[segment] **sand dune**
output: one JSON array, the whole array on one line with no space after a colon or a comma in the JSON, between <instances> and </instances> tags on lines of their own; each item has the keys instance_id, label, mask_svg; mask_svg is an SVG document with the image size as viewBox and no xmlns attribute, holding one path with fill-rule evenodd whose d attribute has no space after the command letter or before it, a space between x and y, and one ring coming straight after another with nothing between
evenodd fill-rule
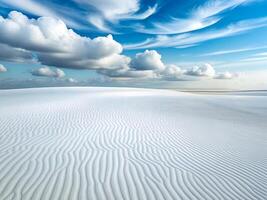
<instances>
[{"instance_id":1,"label":"sand dune","mask_svg":"<svg viewBox=\"0 0 267 200\"><path fill-rule=\"evenodd\" d=\"M41 199L84 200L101 199L115 200L138 199L142 200L163 199L258 199L267 199L267 96L241 95L203 95L164 90L134 89L124 88L43 88L0 91L0 199L30 199L37 200Z\"/></svg>"}]
</instances>

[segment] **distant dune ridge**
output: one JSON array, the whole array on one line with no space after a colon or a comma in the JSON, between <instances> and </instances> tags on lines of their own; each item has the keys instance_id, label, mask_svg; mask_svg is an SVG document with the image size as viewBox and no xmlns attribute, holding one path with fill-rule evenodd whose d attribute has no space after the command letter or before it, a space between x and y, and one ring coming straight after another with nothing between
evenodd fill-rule
<instances>
[{"instance_id":1,"label":"distant dune ridge","mask_svg":"<svg viewBox=\"0 0 267 200\"><path fill-rule=\"evenodd\" d=\"M166 90L115 88L43 88L38 89L4 90L0 92L0 200L15 199L21 200L35 199L90 200L95 199L102 200L117 200L138 199L142 200L165 199L243 199L267 200L267 95L212 95L192 94Z\"/></svg>"}]
</instances>

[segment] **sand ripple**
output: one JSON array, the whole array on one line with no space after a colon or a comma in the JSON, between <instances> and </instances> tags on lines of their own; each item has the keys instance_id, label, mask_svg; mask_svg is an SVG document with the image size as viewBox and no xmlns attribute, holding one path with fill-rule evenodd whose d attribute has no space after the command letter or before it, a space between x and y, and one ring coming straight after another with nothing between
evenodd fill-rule
<instances>
[{"instance_id":1,"label":"sand ripple","mask_svg":"<svg viewBox=\"0 0 267 200\"><path fill-rule=\"evenodd\" d=\"M112 88L45 88L43 89L32 89L0 91L0 199L26 199L42 200L49 199L75 200L96 199L120 200L133 199L147 200L158 199L223 199L252 199L267 200L267 96L241 96L229 95L209 96L158 90L126 89Z\"/></svg>"}]
</instances>

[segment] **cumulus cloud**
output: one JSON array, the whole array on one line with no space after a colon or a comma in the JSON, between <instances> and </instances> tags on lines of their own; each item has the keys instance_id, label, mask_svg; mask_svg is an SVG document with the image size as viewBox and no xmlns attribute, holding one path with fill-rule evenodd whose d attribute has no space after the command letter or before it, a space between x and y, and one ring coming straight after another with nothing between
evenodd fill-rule
<instances>
[{"instance_id":1,"label":"cumulus cloud","mask_svg":"<svg viewBox=\"0 0 267 200\"><path fill-rule=\"evenodd\" d=\"M72 30L67 28L63 21L49 17L41 17L37 19L31 19L19 12L13 11L9 13L8 18L4 18L0 16L0 43L13 47L35 52L40 62L45 65L58 66L68 68L104 69L116 68L120 68L128 64L129 60L126 56L121 55L122 50L122 46L113 39L111 35L104 37L99 37L92 39L88 37L83 37L79 35Z\"/></svg>"},{"instance_id":2,"label":"cumulus cloud","mask_svg":"<svg viewBox=\"0 0 267 200\"><path fill-rule=\"evenodd\" d=\"M227 71L225 72L216 72L216 71L211 64L206 63L206 64L203 65L199 67L200 66L195 66L190 69L185 70L184 73L186 75L193 76L204 77L208 77L216 79L232 79L237 77L239 75L235 73L231 73Z\"/></svg>"},{"instance_id":3,"label":"cumulus cloud","mask_svg":"<svg viewBox=\"0 0 267 200\"><path fill-rule=\"evenodd\" d=\"M127 68L115 70L102 70L99 72L110 77L115 78L135 78L152 79L165 80L174 81L181 80L181 76L184 74L184 70L183 70L179 67L175 65L168 65L164 64L161 60L161 56L157 51L153 50L149 51L149 50L144 51L146 52L136 54L135 58L131 61L129 67Z\"/></svg>"},{"instance_id":4,"label":"cumulus cloud","mask_svg":"<svg viewBox=\"0 0 267 200\"><path fill-rule=\"evenodd\" d=\"M165 68L165 66L161 60L161 56L157 51L153 50L145 50L145 52L136 54L135 58L133 58L130 64L131 67L137 70L164 70Z\"/></svg>"},{"instance_id":5,"label":"cumulus cloud","mask_svg":"<svg viewBox=\"0 0 267 200\"><path fill-rule=\"evenodd\" d=\"M215 76L215 71L213 67L209 64L205 63L207 64L203 64L205 65L198 67L200 66L195 66L188 70L187 69L185 73L186 75L197 76L202 76L211 77Z\"/></svg>"},{"instance_id":6,"label":"cumulus cloud","mask_svg":"<svg viewBox=\"0 0 267 200\"><path fill-rule=\"evenodd\" d=\"M113 70L102 70L99 72L110 77L123 78L158 78L164 76L166 72L167 73L168 69L165 73L166 66L161 60L161 56L157 51L153 50L147 50L141 53L137 53L135 57L131 60L130 59L129 65L119 69Z\"/></svg>"},{"instance_id":7,"label":"cumulus cloud","mask_svg":"<svg viewBox=\"0 0 267 200\"><path fill-rule=\"evenodd\" d=\"M117 69L108 69L98 71L100 72L100 73L113 78L139 78L158 79L165 76L166 75L171 72L170 67L166 68L165 64L161 61L161 56L157 51L153 50L147 50L141 53L137 53L135 57L132 60L131 58L129 64L124 66L123 68Z\"/></svg>"},{"instance_id":8,"label":"cumulus cloud","mask_svg":"<svg viewBox=\"0 0 267 200\"><path fill-rule=\"evenodd\" d=\"M183 70L179 67L173 64L169 65L167 65L165 69L162 71L161 71L159 75L162 79L172 81L181 80L181 76L184 74L184 70Z\"/></svg>"},{"instance_id":9,"label":"cumulus cloud","mask_svg":"<svg viewBox=\"0 0 267 200\"><path fill-rule=\"evenodd\" d=\"M0 74L2 72L6 72L7 70L5 66L1 64L0 65Z\"/></svg>"},{"instance_id":10,"label":"cumulus cloud","mask_svg":"<svg viewBox=\"0 0 267 200\"><path fill-rule=\"evenodd\" d=\"M43 76L48 77L61 78L65 76L65 74L63 70L57 68L55 69L54 70L48 67L43 67L39 68L35 70L32 71L32 75L37 76Z\"/></svg>"}]
</instances>

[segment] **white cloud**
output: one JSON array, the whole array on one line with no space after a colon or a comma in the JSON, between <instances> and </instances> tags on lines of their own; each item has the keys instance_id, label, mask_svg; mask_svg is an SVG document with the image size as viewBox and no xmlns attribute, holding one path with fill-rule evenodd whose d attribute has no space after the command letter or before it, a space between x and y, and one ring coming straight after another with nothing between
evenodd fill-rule
<instances>
[{"instance_id":1,"label":"white cloud","mask_svg":"<svg viewBox=\"0 0 267 200\"><path fill-rule=\"evenodd\" d=\"M120 79L129 79L133 78L144 79L153 79L162 80L175 81L182 80L181 77L184 74L185 70L183 70L179 67L173 64L169 65L164 64L161 60L161 56L157 51L153 50L147 50L142 53L137 53L135 57L131 61L128 67L122 69L112 70L101 70L100 73L113 78Z\"/></svg>"},{"instance_id":2,"label":"white cloud","mask_svg":"<svg viewBox=\"0 0 267 200\"><path fill-rule=\"evenodd\" d=\"M65 76L65 74L63 70L57 68L55 69L54 70L48 67L43 67L39 68L35 70L32 71L32 75L37 76L44 76L48 77L61 78Z\"/></svg>"},{"instance_id":3,"label":"white cloud","mask_svg":"<svg viewBox=\"0 0 267 200\"><path fill-rule=\"evenodd\" d=\"M243 62L250 62L259 61L263 61L267 60L267 56L261 56L259 57L252 57L241 60Z\"/></svg>"},{"instance_id":4,"label":"white cloud","mask_svg":"<svg viewBox=\"0 0 267 200\"><path fill-rule=\"evenodd\" d=\"M262 53L257 53L253 55L252 55L249 57L241 60L241 62L248 62L252 63L250 62L266 61L267 59L267 52L260 52Z\"/></svg>"},{"instance_id":5,"label":"white cloud","mask_svg":"<svg viewBox=\"0 0 267 200\"><path fill-rule=\"evenodd\" d=\"M54 12L42 4L36 2L32 0L28 0L21 2L21 0L1 0L1 2L5 4L13 7L39 16L51 16L55 17L56 16Z\"/></svg>"},{"instance_id":6,"label":"white cloud","mask_svg":"<svg viewBox=\"0 0 267 200\"><path fill-rule=\"evenodd\" d=\"M131 67L133 68L128 68L113 70L100 70L99 72L102 74L112 78L119 79L133 79L131 78L146 79L163 80L170 81L180 81L191 80L193 79L189 77L199 77L211 79L233 79L238 77L238 73L223 72L219 72L217 73L213 66L207 63L200 66L195 66L191 68L183 69L173 64L167 65L166 65L162 63L164 66L164 68L160 70L157 68L138 68L138 69ZM144 55L148 55L143 53L142 53ZM203 80L205 79L200 79Z\"/></svg>"},{"instance_id":7,"label":"white cloud","mask_svg":"<svg viewBox=\"0 0 267 200\"><path fill-rule=\"evenodd\" d=\"M63 5L58 6L57 4L49 2L48 1L44 3L39 3L33 0L24 0L23 2L20 0L0 0L0 4L1 3L13 9L18 9L25 12L30 13L37 16L43 16L57 18L62 20L67 24L72 27L77 28L81 28L84 26L78 22L76 21L78 20L73 20L74 16L77 17L75 12L73 10L65 8L64 7Z\"/></svg>"},{"instance_id":8,"label":"white cloud","mask_svg":"<svg viewBox=\"0 0 267 200\"><path fill-rule=\"evenodd\" d=\"M121 20L143 20L149 17L155 13L156 13L158 8L158 4L155 4L154 6L146 8L148 9L144 11L144 12L136 14L131 15L121 16Z\"/></svg>"},{"instance_id":9,"label":"white cloud","mask_svg":"<svg viewBox=\"0 0 267 200\"><path fill-rule=\"evenodd\" d=\"M92 39L80 36L72 30L67 28L63 21L48 17L41 17L37 19L29 19L21 13L14 11L8 15L6 19L0 16L0 43L14 47L30 51L34 51L42 64L46 65L70 68L102 69L121 68L128 64L129 60L126 56L120 55L122 51L122 46L113 39L111 35L104 37L99 37Z\"/></svg>"},{"instance_id":10,"label":"white cloud","mask_svg":"<svg viewBox=\"0 0 267 200\"><path fill-rule=\"evenodd\" d=\"M267 52L263 52L255 54L255 56L267 56ZM267 48L267 47L266 46L266 48Z\"/></svg>"},{"instance_id":11,"label":"white cloud","mask_svg":"<svg viewBox=\"0 0 267 200\"><path fill-rule=\"evenodd\" d=\"M209 0L200 6L192 9L189 13L187 17L183 18L174 18L173 16L169 22L156 22L152 24L152 28L144 27L137 30L139 32L153 34L177 34L182 33L189 32L202 29L210 26L215 24L220 21L222 17L218 15L226 11L253 0L233 0L229 1L223 0Z\"/></svg>"},{"instance_id":12,"label":"white cloud","mask_svg":"<svg viewBox=\"0 0 267 200\"><path fill-rule=\"evenodd\" d=\"M166 85L160 85L163 87L173 88L175 89L179 88L183 90L195 90L193 91L202 90L210 90L214 91L223 90L256 90L254 89L262 90L266 90L267 86L267 71L265 70L258 70L252 71L251 70L247 71L239 72L237 77L236 77L232 79L223 79L225 80L213 79L209 78L201 79L201 81L194 81L196 80L190 81L183 81L178 84L174 82L168 81L170 82L166 82Z\"/></svg>"},{"instance_id":13,"label":"white cloud","mask_svg":"<svg viewBox=\"0 0 267 200\"><path fill-rule=\"evenodd\" d=\"M222 72L224 73L219 73L213 78L218 79L232 79L237 77L239 75L228 72Z\"/></svg>"},{"instance_id":14,"label":"white cloud","mask_svg":"<svg viewBox=\"0 0 267 200\"><path fill-rule=\"evenodd\" d=\"M244 33L251 30L267 26L267 17L259 18L239 21L239 22L231 24L224 28L215 30L210 30L204 31L200 33L190 33L171 35L172 36L164 35L160 35L156 37L149 38L139 43L132 44L128 44L124 45L124 49L143 49L147 48L166 47L176 47L180 48L185 47L197 45L200 43L210 40L227 37L233 36Z\"/></svg>"},{"instance_id":15,"label":"white cloud","mask_svg":"<svg viewBox=\"0 0 267 200\"><path fill-rule=\"evenodd\" d=\"M14 11L9 14L8 18L0 17L0 44L8 47L14 50L14 48L27 52L32 52L36 55L39 62L44 65L67 68L82 69L93 69L99 71L106 71L111 77L114 73L121 76L134 77L138 77L150 75L148 72L137 72L131 69L129 65L131 61L129 57L122 55L122 46L113 39L111 35L104 37L99 37L92 39L80 36L72 30L67 28L65 24L60 20L48 17L43 17L36 19L29 19L21 13ZM161 61L161 56L155 51L147 52L147 59L138 54L138 63L140 63L142 57L144 62L142 67L158 68L159 69L165 67ZM49 74L49 70L45 67L44 71ZM41 73L35 71L35 75L42 74L42 70Z\"/></svg>"},{"instance_id":16,"label":"white cloud","mask_svg":"<svg viewBox=\"0 0 267 200\"><path fill-rule=\"evenodd\" d=\"M196 18L182 19L176 18L172 18L170 22L158 23L158 22L153 24L154 27L152 28L142 27L141 29L137 30L138 32L152 34L175 34L188 32L197 30L205 28L212 25L216 23L221 19L219 18L202 19Z\"/></svg>"},{"instance_id":17,"label":"white cloud","mask_svg":"<svg viewBox=\"0 0 267 200\"><path fill-rule=\"evenodd\" d=\"M115 54L121 53L122 49L120 44L113 40L112 36L104 37L98 37L94 39L91 39L87 37L82 37L70 29L67 28L63 21L48 17L43 17L36 19L29 19L21 13L13 11L9 14L7 19L0 17L0 42L7 44L11 46L18 47L25 49L41 52L45 52L54 51L63 54L81 54L77 52L78 50L84 53L88 59L92 59L106 57L110 55Z\"/></svg>"},{"instance_id":18,"label":"white cloud","mask_svg":"<svg viewBox=\"0 0 267 200\"><path fill-rule=\"evenodd\" d=\"M7 70L5 66L1 64L0 65L0 74L2 72L6 72Z\"/></svg>"},{"instance_id":19,"label":"white cloud","mask_svg":"<svg viewBox=\"0 0 267 200\"><path fill-rule=\"evenodd\" d=\"M107 25L105 21L101 16L93 14L89 14L91 15L87 16L87 19L89 23L90 23L99 30L103 32L114 33L114 31Z\"/></svg>"},{"instance_id":20,"label":"white cloud","mask_svg":"<svg viewBox=\"0 0 267 200\"><path fill-rule=\"evenodd\" d=\"M180 80L181 80L181 76L184 74L184 70L183 70L179 67L173 64L169 65L168 64L164 70L159 73L161 74L159 74L162 79L167 80L173 81Z\"/></svg>"},{"instance_id":21,"label":"white cloud","mask_svg":"<svg viewBox=\"0 0 267 200\"><path fill-rule=\"evenodd\" d=\"M227 71L225 72L219 72L217 73L213 66L210 64L206 63L201 66L195 66L191 68L184 71L184 75L194 76L201 77L207 77L215 79L232 79L238 77L238 74L236 73L231 73Z\"/></svg>"},{"instance_id":22,"label":"white cloud","mask_svg":"<svg viewBox=\"0 0 267 200\"><path fill-rule=\"evenodd\" d=\"M242 4L244 4L252 1L254 0L230 0L232 1L226 0L208 0L201 6L193 10L192 12L195 17L206 18L219 14L224 11L234 8Z\"/></svg>"},{"instance_id":23,"label":"white cloud","mask_svg":"<svg viewBox=\"0 0 267 200\"><path fill-rule=\"evenodd\" d=\"M110 77L117 78L136 78L155 79L174 80L178 80L179 78L183 73L183 72L180 68L175 65L165 65L161 60L161 56L157 51L153 50L147 50L139 54L138 52L135 57L135 58L132 59L128 67L122 68L123 69L111 70L102 70L99 72Z\"/></svg>"},{"instance_id":24,"label":"white cloud","mask_svg":"<svg viewBox=\"0 0 267 200\"><path fill-rule=\"evenodd\" d=\"M123 69L111 70L102 70L99 72L110 77L115 78L125 78L130 79L128 78L151 79L157 79L168 80L172 81L175 80L179 80L181 75L183 74L183 70L182 70L178 67L175 65L166 65L161 61L161 57L162 57L157 51L153 50L147 50L142 53L137 53L135 57L131 61L128 67L122 68Z\"/></svg>"},{"instance_id":25,"label":"white cloud","mask_svg":"<svg viewBox=\"0 0 267 200\"><path fill-rule=\"evenodd\" d=\"M60 77L59 78L66 76L65 75L64 71L60 69L56 69L55 71L56 77Z\"/></svg>"},{"instance_id":26,"label":"white cloud","mask_svg":"<svg viewBox=\"0 0 267 200\"><path fill-rule=\"evenodd\" d=\"M115 19L120 17L118 16L122 15L130 14L134 13L139 10L139 1L137 0L108 0L110 1L102 0L73 0L76 2L86 6L86 5L92 7L96 8L99 11L107 18Z\"/></svg>"},{"instance_id":27,"label":"white cloud","mask_svg":"<svg viewBox=\"0 0 267 200\"><path fill-rule=\"evenodd\" d=\"M195 66L185 72L186 75L196 76L200 76L213 77L215 76L215 72L214 68L209 64L208 63L204 64L205 65L198 67L200 66Z\"/></svg>"},{"instance_id":28,"label":"white cloud","mask_svg":"<svg viewBox=\"0 0 267 200\"><path fill-rule=\"evenodd\" d=\"M59 4L53 1L46 1L41 3L35 0L23 0L23 4L21 0L0 0L0 3L4 6L10 9L14 9L28 13L38 16L42 16L51 17L55 18L60 19L70 27L78 29L85 29L92 30L93 27L95 32L96 31L95 26L99 30L103 32L110 33L116 33L112 29L112 25L122 20L141 20L145 19L154 14L157 10L157 4L151 7L149 7L145 10L141 9L139 0L108 0L110 1L102 0L72 0L72 3L76 4L76 6L71 7L68 5L63 4ZM90 24L94 26L90 26Z\"/></svg>"},{"instance_id":29,"label":"white cloud","mask_svg":"<svg viewBox=\"0 0 267 200\"><path fill-rule=\"evenodd\" d=\"M231 69L237 68L242 69L248 68L246 69L253 68L254 66L258 69L265 69L266 67L267 56L263 57L259 56L255 56L258 54L253 54L255 55L252 55L243 59L237 58L238 59L234 59L229 62L230 61L218 62L217 65L218 67L223 68L233 68Z\"/></svg>"},{"instance_id":30,"label":"white cloud","mask_svg":"<svg viewBox=\"0 0 267 200\"><path fill-rule=\"evenodd\" d=\"M130 66L135 69L138 70L164 70L165 68L165 66L161 60L161 56L157 51L153 50L145 50L145 52L141 53L137 53L130 63Z\"/></svg>"},{"instance_id":31,"label":"white cloud","mask_svg":"<svg viewBox=\"0 0 267 200\"><path fill-rule=\"evenodd\" d=\"M141 12L140 9L140 4L139 0L108 0L110 1L102 0L73 0L77 3L80 4L88 10L88 14L87 18L89 22L100 30L102 31L111 33L114 32L107 24L106 22L115 23L116 23L122 20L140 20L145 19L154 14L157 10L157 4L156 4L152 7L148 7L147 10ZM92 8L97 10L99 12L93 12L92 14Z\"/></svg>"},{"instance_id":32,"label":"white cloud","mask_svg":"<svg viewBox=\"0 0 267 200\"><path fill-rule=\"evenodd\" d=\"M247 48L233 49L228 50L218 51L213 52L200 55L201 56L208 56L221 55L228 54L237 53L251 51L255 50L266 49L267 47L267 46L261 46L257 47L251 47Z\"/></svg>"}]
</instances>

